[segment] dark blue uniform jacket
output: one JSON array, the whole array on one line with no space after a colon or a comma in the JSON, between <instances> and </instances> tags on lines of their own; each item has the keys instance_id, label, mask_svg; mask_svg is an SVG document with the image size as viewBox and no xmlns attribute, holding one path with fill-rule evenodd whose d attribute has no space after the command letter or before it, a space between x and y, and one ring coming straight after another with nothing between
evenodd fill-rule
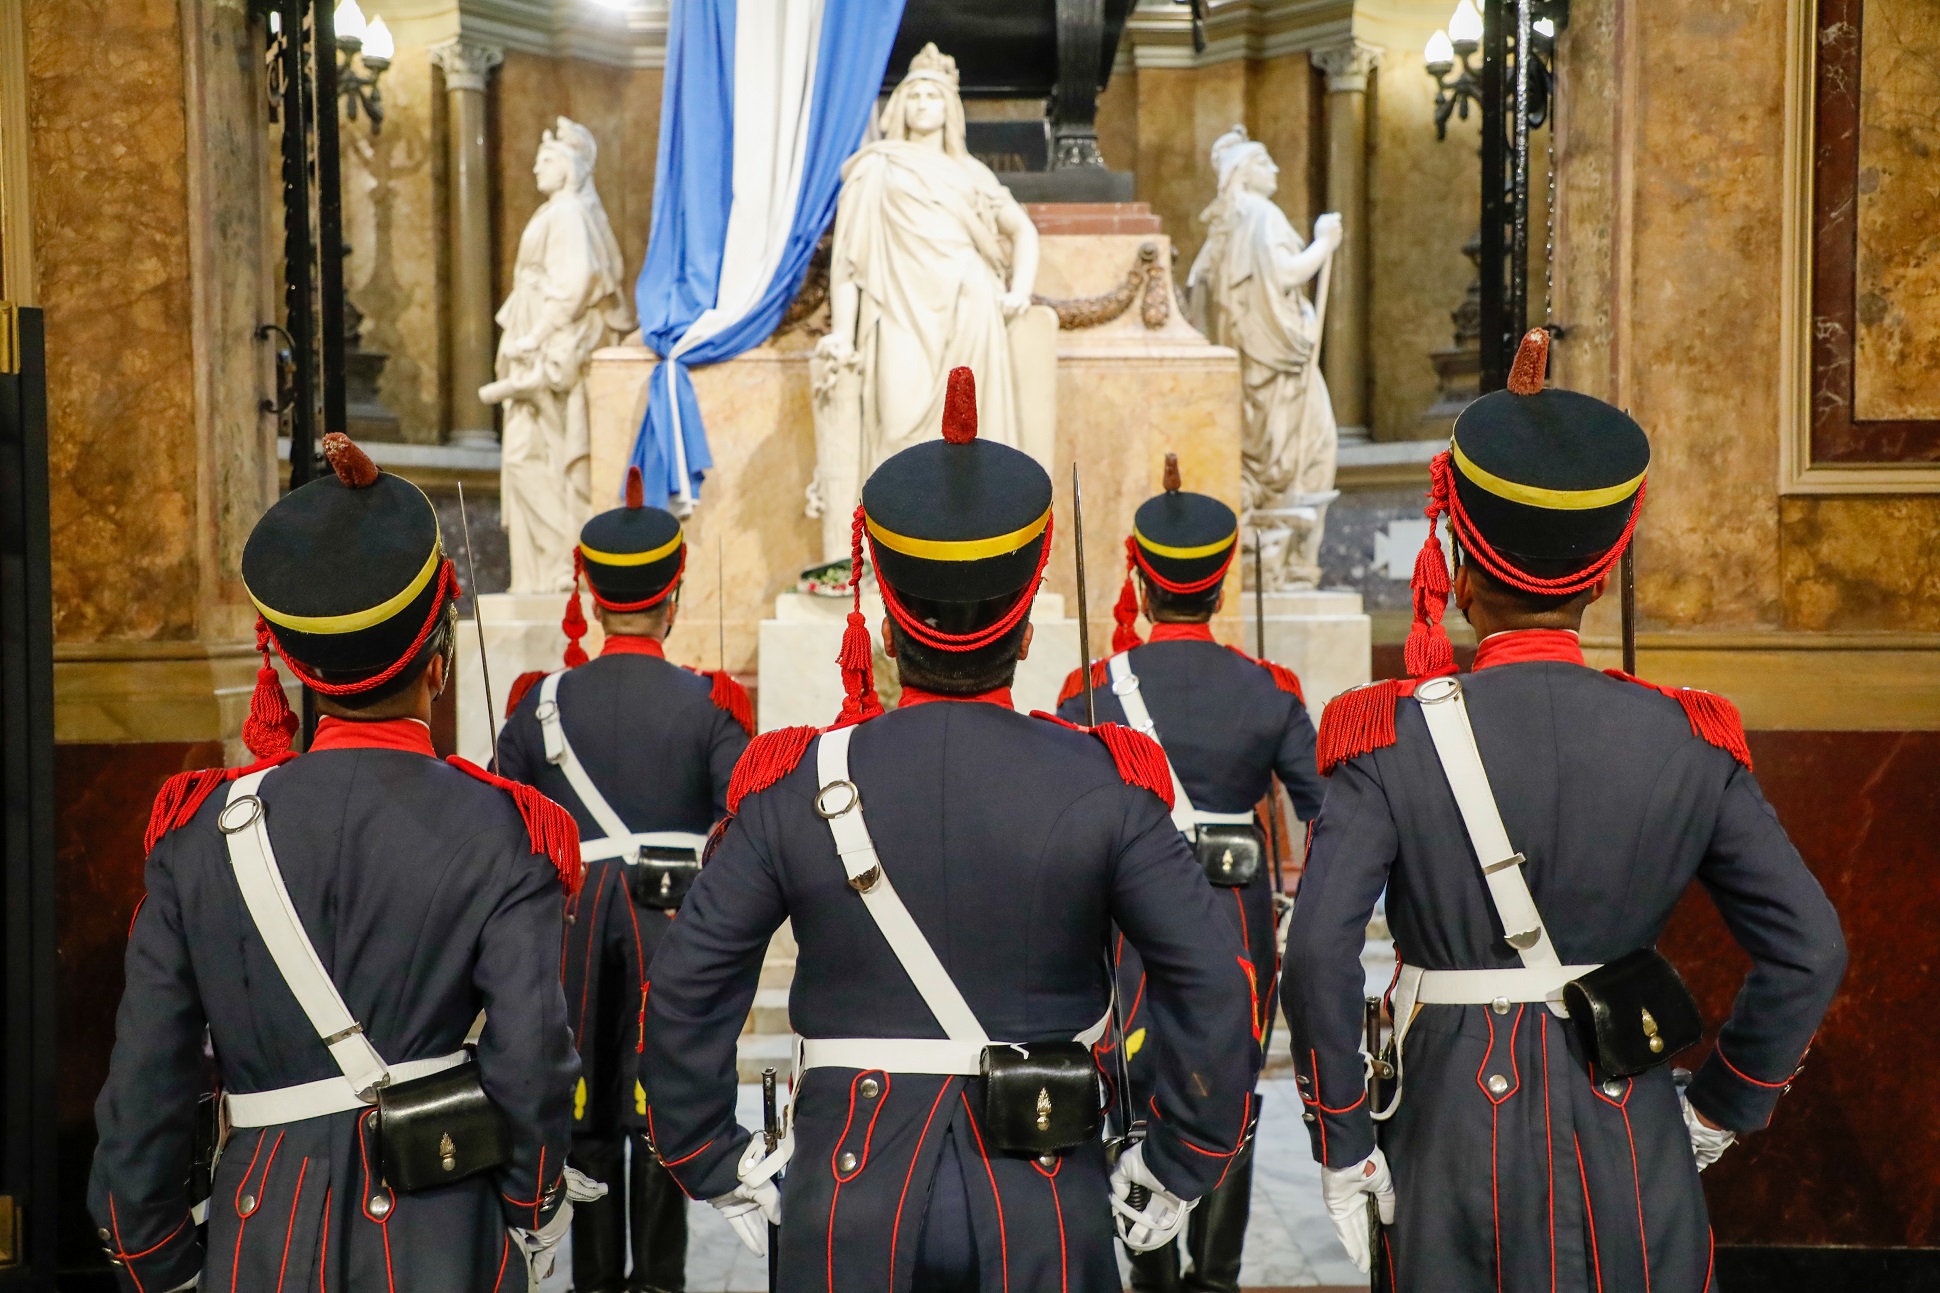
<instances>
[{"instance_id":1,"label":"dark blue uniform jacket","mask_svg":"<svg viewBox=\"0 0 1940 1293\"><path fill-rule=\"evenodd\" d=\"M1321 808L1322 784L1315 767L1315 733L1294 674L1269 668L1214 641L1205 625L1155 625L1155 641L1132 649L1128 657L1159 739L1195 807L1214 812L1249 812L1265 797L1276 773L1301 820L1311 820ZM1263 1039L1273 1007L1269 994L1278 972L1271 871L1267 866L1247 887L1213 887L1215 899L1233 918L1257 977L1260 999L1253 1035ZM1127 1032L1133 1039L1131 1065L1135 1087L1144 1088L1153 1048L1162 1043L1147 1025L1143 1001L1144 975L1134 951L1121 950L1120 989L1128 1005ZM1125 714L1101 667L1094 666L1094 692L1098 721L1126 722ZM1085 722L1085 699L1076 675L1058 712L1068 721Z\"/></svg>"},{"instance_id":2,"label":"dark blue uniform jacket","mask_svg":"<svg viewBox=\"0 0 1940 1293\"><path fill-rule=\"evenodd\" d=\"M1526 856L1525 877L1564 964L1602 963L1653 943L1691 881L1703 883L1754 968L1689 1092L1698 1111L1740 1132L1763 1126L1796 1070L1842 975L1846 952L1835 913L1781 827L1747 766L1697 735L1683 705L1655 689L1554 658L1484 668L1463 677L1469 717L1511 843ZM1702 1191L1668 1063L1633 1079L1595 1083L1568 1023L1538 1005L1420 1007L1406 1040L1400 1110L1378 1131L1400 1195L1388 1254L1401 1288L1472 1290L1704 1289L1710 1277L1711 1246ZM1315 1156L1333 1168L1355 1164L1375 1147L1361 1060L1364 929L1380 891L1402 962L1430 969L1512 968L1520 963L1505 942L1417 701L1395 703L1393 743L1349 759L1333 770L1296 905L1283 998ZM1331 706L1320 737L1326 754L1335 722Z\"/></svg>"},{"instance_id":3,"label":"dark blue uniform jacket","mask_svg":"<svg viewBox=\"0 0 1940 1293\"><path fill-rule=\"evenodd\" d=\"M737 720L713 702L711 680L649 653L620 653L609 635L607 652L562 677L558 695L563 730L590 777L619 816L635 831L684 831L704 835L724 813L729 779L749 736ZM569 1016L584 1069L574 1108L576 1138L616 1138L622 1126L639 1126L643 1111L633 1087L646 972L674 913L631 901L623 862L610 858L589 863L568 934L563 972ZM586 841L604 835L559 768L547 762L536 711L540 689L536 684L520 700L500 735L498 752L503 776L532 786L571 811Z\"/></svg>"},{"instance_id":4,"label":"dark blue uniform jacket","mask_svg":"<svg viewBox=\"0 0 1940 1293\"><path fill-rule=\"evenodd\" d=\"M1100 738L992 703L914 704L866 723L853 737L851 768L884 869L991 1038L1023 1042L1074 1038L1107 1010L1106 934L1114 922L1144 955L1151 979L1146 1007L1171 1041L1156 1081L1146 1159L1160 1179L1185 1197L1200 1196L1220 1178L1239 1141L1258 1058L1246 1024L1250 1000L1239 940L1154 792L1126 782ZM763 949L781 920L791 919L799 950L790 1008L793 1028L805 1037L940 1037L942 1032L846 878L827 826L814 810L816 748L811 741L791 771L743 800L653 964L643 1065L654 1137L665 1163L694 1198L730 1192L749 1132L735 1124L735 1041L758 983ZM910 1289L931 1192L968 1201L982 1288L1118 1290L1103 1145L1093 1143L1047 1165L987 1150L978 1111L981 1079L816 1068L795 1089L796 1148L784 1189L780 1268L784 1290ZM804 728L764 735L749 749L748 766L765 765ZM938 1184L944 1138L961 1148L961 1181Z\"/></svg>"},{"instance_id":5,"label":"dark blue uniform jacket","mask_svg":"<svg viewBox=\"0 0 1940 1293\"><path fill-rule=\"evenodd\" d=\"M570 1098L578 1073L557 973L564 897L555 864L536 852L511 795L431 756L427 731L422 753L396 748L335 748L308 753L269 772L261 787L269 836L293 903L326 969L377 1051L391 1064L456 1052L481 1009L489 1016L476 1053L486 1091L506 1117L510 1161L505 1170L416 1195L393 1195L383 1185L370 1113L349 1112L232 1134L215 1176L204 1261L186 1198L196 1102L205 1085L205 1027L223 1087L240 1093L270 1090L341 1074L263 946L244 904L215 821L229 787L218 785L191 820L162 837L147 858L147 895L133 922L110 1075L95 1108L100 1137L89 1188L90 1210L118 1259L124 1290L173 1290L201 1268L203 1289L491 1290L524 1288L525 1269L506 1228L540 1226L556 1210L570 1132Z\"/></svg>"}]
</instances>

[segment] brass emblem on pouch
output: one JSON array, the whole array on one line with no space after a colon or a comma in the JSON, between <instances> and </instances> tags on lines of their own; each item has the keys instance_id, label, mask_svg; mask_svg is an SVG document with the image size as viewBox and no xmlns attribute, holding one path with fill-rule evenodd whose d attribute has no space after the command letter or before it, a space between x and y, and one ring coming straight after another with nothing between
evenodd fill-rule
<instances>
[{"instance_id":1,"label":"brass emblem on pouch","mask_svg":"<svg viewBox=\"0 0 1940 1293\"><path fill-rule=\"evenodd\" d=\"M1664 1048L1664 1042L1659 1033L1659 1028L1657 1022L1647 1008L1640 1008L1642 1029L1648 1040L1648 1048L1653 1054L1662 1052Z\"/></svg>"},{"instance_id":2,"label":"brass emblem on pouch","mask_svg":"<svg viewBox=\"0 0 1940 1293\"><path fill-rule=\"evenodd\" d=\"M1230 847L1224 851L1220 865L1222 873L1229 874L1232 872L1234 865L1234 857Z\"/></svg>"},{"instance_id":3,"label":"brass emblem on pouch","mask_svg":"<svg viewBox=\"0 0 1940 1293\"><path fill-rule=\"evenodd\" d=\"M439 1146L443 1171L450 1172L455 1171L457 1165L456 1146L449 1133L444 1133L441 1138Z\"/></svg>"},{"instance_id":4,"label":"brass emblem on pouch","mask_svg":"<svg viewBox=\"0 0 1940 1293\"><path fill-rule=\"evenodd\" d=\"M672 877L671 873L663 873L660 886L659 896L664 899L670 896L671 890Z\"/></svg>"},{"instance_id":5,"label":"brass emblem on pouch","mask_svg":"<svg viewBox=\"0 0 1940 1293\"><path fill-rule=\"evenodd\" d=\"M1050 1127L1050 1117L1053 1107L1047 1088L1041 1087L1037 1097L1036 1106L1036 1129L1041 1132L1048 1131Z\"/></svg>"}]
</instances>

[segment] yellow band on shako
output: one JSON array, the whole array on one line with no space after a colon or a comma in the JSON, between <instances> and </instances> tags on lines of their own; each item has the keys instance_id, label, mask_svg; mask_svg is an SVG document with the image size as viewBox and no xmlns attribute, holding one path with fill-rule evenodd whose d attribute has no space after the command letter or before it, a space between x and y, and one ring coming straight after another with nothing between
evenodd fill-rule
<instances>
[{"instance_id":1,"label":"yellow band on shako","mask_svg":"<svg viewBox=\"0 0 1940 1293\"><path fill-rule=\"evenodd\" d=\"M1212 543L1191 547L1174 547L1155 543L1140 532L1135 525L1134 536L1138 544L1153 555L1175 560L1191 560L1215 555L1226 550L1237 541L1237 529L1233 534Z\"/></svg>"},{"instance_id":2,"label":"yellow band on shako","mask_svg":"<svg viewBox=\"0 0 1940 1293\"><path fill-rule=\"evenodd\" d=\"M1022 548L1042 533L1050 520L1051 513L1048 508L1045 513L1028 525L1005 535L973 540L928 540L895 534L883 528L872 518L865 516L865 522L869 532L878 543L899 554L926 560L959 562L980 560L1006 555Z\"/></svg>"},{"instance_id":3,"label":"yellow band on shako","mask_svg":"<svg viewBox=\"0 0 1940 1293\"><path fill-rule=\"evenodd\" d=\"M265 619L279 627L306 634L335 635L357 632L384 623L405 609L420 595L439 569L443 557L441 544L435 543L423 567L404 589L382 603L366 610L330 616L300 616L274 610L244 586L251 600Z\"/></svg>"},{"instance_id":4,"label":"yellow band on shako","mask_svg":"<svg viewBox=\"0 0 1940 1293\"><path fill-rule=\"evenodd\" d=\"M684 540L684 529L678 529L673 538L659 547L643 553L614 554L594 550L582 543L578 546L585 559L602 565L628 567L646 565L663 559L675 552Z\"/></svg>"},{"instance_id":5,"label":"yellow band on shako","mask_svg":"<svg viewBox=\"0 0 1940 1293\"><path fill-rule=\"evenodd\" d=\"M1588 510L1612 505L1633 496L1645 478L1644 473L1618 485L1582 490L1561 490L1521 484L1496 476L1475 464L1463 451L1458 442L1451 440L1451 457L1458 470L1473 484L1489 493L1513 502L1548 510Z\"/></svg>"}]
</instances>

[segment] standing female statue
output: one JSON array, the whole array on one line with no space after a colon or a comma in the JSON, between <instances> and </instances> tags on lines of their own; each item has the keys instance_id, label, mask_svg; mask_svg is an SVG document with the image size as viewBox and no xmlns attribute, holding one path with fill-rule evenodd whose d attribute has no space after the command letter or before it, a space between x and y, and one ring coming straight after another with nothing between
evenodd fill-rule
<instances>
[{"instance_id":1,"label":"standing female statue","mask_svg":"<svg viewBox=\"0 0 1940 1293\"><path fill-rule=\"evenodd\" d=\"M1255 526L1280 553L1266 561L1268 589L1314 587L1319 578L1318 555L1325 504L1331 496L1336 467L1337 429L1329 395L1315 358L1321 337L1316 308L1301 288L1325 266L1343 236L1339 214L1327 213L1315 219L1312 244L1305 244L1272 198L1280 172L1263 146L1238 125L1215 141L1210 154L1218 181L1218 197L1200 216L1209 232L1187 278L1190 290L1211 296L1211 338L1240 352L1245 416L1242 449L1243 502Z\"/></svg>"},{"instance_id":2,"label":"standing female statue","mask_svg":"<svg viewBox=\"0 0 1940 1293\"><path fill-rule=\"evenodd\" d=\"M478 391L483 403L503 405L501 510L511 553L511 592L560 592L574 586L572 553L590 509L589 471L590 442L584 380L592 350L612 342L634 326L619 248L592 179L598 145L585 127L562 116L543 136L534 167L538 188L546 197L520 236L512 290L495 317L502 331L496 364L497 379Z\"/></svg>"},{"instance_id":3,"label":"standing female statue","mask_svg":"<svg viewBox=\"0 0 1940 1293\"><path fill-rule=\"evenodd\" d=\"M955 62L929 43L916 56L879 118L881 138L862 147L845 165L835 224L830 281L830 332L815 346L817 478L810 495L810 515L822 515L827 561L849 556L850 520L860 483L882 461L914 443L939 436L947 376L954 366L969 366L976 376L980 436L1047 457L1051 446L1033 444L1033 416L1021 407L1010 323L1030 310L1038 259L1037 232L1022 208L988 168L969 154ZM1053 352L1035 356L1041 364L1055 364Z\"/></svg>"}]
</instances>

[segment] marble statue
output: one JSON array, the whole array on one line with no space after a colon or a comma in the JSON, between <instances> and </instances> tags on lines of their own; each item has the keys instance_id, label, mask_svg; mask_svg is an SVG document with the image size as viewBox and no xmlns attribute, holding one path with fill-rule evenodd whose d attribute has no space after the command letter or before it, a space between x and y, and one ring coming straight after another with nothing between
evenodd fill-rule
<instances>
[{"instance_id":1,"label":"marble statue","mask_svg":"<svg viewBox=\"0 0 1940 1293\"><path fill-rule=\"evenodd\" d=\"M988 168L969 154L955 62L929 43L918 53L879 117L880 138L866 144L845 163L835 223L830 278L830 331L817 344L811 361L818 465L807 512L822 519L826 562L849 557L851 516L862 480L883 460L914 443L939 436L947 376L958 365L976 373L980 437L1021 448L1049 464L1048 419L1034 406L1052 403L1055 366L1055 314L1031 302L1038 261L1038 234L1022 208Z\"/></svg>"},{"instance_id":2,"label":"marble statue","mask_svg":"<svg viewBox=\"0 0 1940 1293\"><path fill-rule=\"evenodd\" d=\"M1240 353L1243 391L1242 490L1244 508L1265 549L1264 583L1271 592L1315 587L1319 578L1318 558L1326 506L1334 497L1338 426L1317 359L1325 307L1326 269L1343 236L1339 214L1327 212L1314 221L1312 244L1304 242L1273 199L1279 171L1263 145L1249 139L1243 126L1236 126L1213 143L1211 154L1219 194L1201 216L1209 231L1188 275L1188 291L1205 303L1211 338ZM1319 274L1318 309L1302 288Z\"/></svg>"},{"instance_id":3,"label":"marble statue","mask_svg":"<svg viewBox=\"0 0 1940 1293\"><path fill-rule=\"evenodd\" d=\"M561 592L573 587L572 549L590 512L589 462L590 444L584 379L591 352L618 339L634 327L619 247L592 180L597 144L586 128L562 116L541 141L533 171L544 200L520 236L512 290L495 317L502 331L496 359L496 380L479 389L482 402L503 405L501 513L511 548L511 593Z\"/></svg>"}]
</instances>

